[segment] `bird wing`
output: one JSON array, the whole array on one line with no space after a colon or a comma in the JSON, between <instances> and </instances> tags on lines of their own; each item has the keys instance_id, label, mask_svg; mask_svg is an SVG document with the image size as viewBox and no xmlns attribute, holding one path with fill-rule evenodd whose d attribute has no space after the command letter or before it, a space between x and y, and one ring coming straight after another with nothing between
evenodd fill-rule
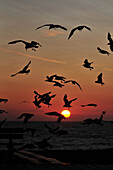
<instances>
[{"instance_id":1,"label":"bird wing","mask_svg":"<svg viewBox=\"0 0 113 170\"><path fill-rule=\"evenodd\" d=\"M87 26L84 26L84 28L85 28L90 31L91 31L91 28Z\"/></svg>"},{"instance_id":2,"label":"bird wing","mask_svg":"<svg viewBox=\"0 0 113 170\"><path fill-rule=\"evenodd\" d=\"M20 115L17 119L20 119L24 117L26 115L24 113Z\"/></svg>"},{"instance_id":3,"label":"bird wing","mask_svg":"<svg viewBox=\"0 0 113 170\"><path fill-rule=\"evenodd\" d=\"M71 37L78 28L79 27L76 27L72 29L69 35L68 39L72 38Z\"/></svg>"},{"instance_id":4,"label":"bird wing","mask_svg":"<svg viewBox=\"0 0 113 170\"><path fill-rule=\"evenodd\" d=\"M31 61L29 61L29 63L24 67L22 71L26 71L29 66L31 63Z\"/></svg>"},{"instance_id":5,"label":"bird wing","mask_svg":"<svg viewBox=\"0 0 113 170\"><path fill-rule=\"evenodd\" d=\"M68 104L67 94L65 94L63 99L66 105L67 102Z\"/></svg>"},{"instance_id":6,"label":"bird wing","mask_svg":"<svg viewBox=\"0 0 113 170\"><path fill-rule=\"evenodd\" d=\"M100 51L102 50L98 47L96 48Z\"/></svg>"},{"instance_id":7,"label":"bird wing","mask_svg":"<svg viewBox=\"0 0 113 170\"><path fill-rule=\"evenodd\" d=\"M55 25L56 28L60 28L67 31L67 28L64 27L60 25Z\"/></svg>"},{"instance_id":8,"label":"bird wing","mask_svg":"<svg viewBox=\"0 0 113 170\"><path fill-rule=\"evenodd\" d=\"M46 124L43 125L48 129L51 130L51 128Z\"/></svg>"},{"instance_id":9,"label":"bird wing","mask_svg":"<svg viewBox=\"0 0 113 170\"><path fill-rule=\"evenodd\" d=\"M86 65L88 62L88 60L86 58L84 62Z\"/></svg>"},{"instance_id":10,"label":"bird wing","mask_svg":"<svg viewBox=\"0 0 113 170\"><path fill-rule=\"evenodd\" d=\"M79 87L82 92L82 89L79 83L75 81L72 81L72 84L77 84Z\"/></svg>"},{"instance_id":11,"label":"bird wing","mask_svg":"<svg viewBox=\"0 0 113 170\"><path fill-rule=\"evenodd\" d=\"M98 78L99 81L102 81L102 73L100 73L97 78Z\"/></svg>"},{"instance_id":12,"label":"bird wing","mask_svg":"<svg viewBox=\"0 0 113 170\"><path fill-rule=\"evenodd\" d=\"M51 24L46 24L41 26L40 26L36 28L36 30L46 26L51 26Z\"/></svg>"},{"instance_id":13,"label":"bird wing","mask_svg":"<svg viewBox=\"0 0 113 170\"><path fill-rule=\"evenodd\" d=\"M31 44L35 45L39 45L41 47L43 46L39 43L34 41L31 41Z\"/></svg>"},{"instance_id":14,"label":"bird wing","mask_svg":"<svg viewBox=\"0 0 113 170\"><path fill-rule=\"evenodd\" d=\"M26 44L26 42L22 40L14 40L16 41L12 41L7 44L15 44L19 42L21 42L25 44Z\"/></svg>"},{"instance_id":15,"label":"bird wing","mask_svg":"<svg viewBox=\"0 0 113 170\"><path fill-rule=\"evenodd\" d=\"M76 98L73 99L68 102L71 104L73 100L74 101L78 99Z\"/></svg>"},{"instance_id":16,"label":"bird wing","mask_svg":"<svg viewBox=\"0 0 113 170\"><path fill-rule=\"evenodd\" d=\"M112 40L111 35L108 31L108 39L111 43Z\"/></svg>"},{"instance_id":17,"label":"bird wing","mask_svg":"<svg viewBox=\"0 0 113 170\"><path fill-rule=\"evenodd\" d=\"M72 81L70 80L68 80L63 83L68 83Z\"/></svg>"}]
</instances>

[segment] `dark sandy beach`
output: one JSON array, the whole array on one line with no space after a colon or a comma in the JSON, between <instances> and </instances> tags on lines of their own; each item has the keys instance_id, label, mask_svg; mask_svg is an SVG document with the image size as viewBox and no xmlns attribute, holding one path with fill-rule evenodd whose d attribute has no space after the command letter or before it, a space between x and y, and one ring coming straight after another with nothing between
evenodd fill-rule
<instances>
[{"instance_id":1,"label":"dark sandy beach","mask_svg":"<svg viewBox=\"0 0 113 170\"><path fill-rule=\"evenodd\" d=\"M30 154L26 156L26 154L25 153L22 157L16 153L19 153L15 151L12 159L9 159L7 151L0 151L0 170L36 170L34 169L41 170L39 169L46 170L56 170L60 169L69 170L73 169L80 170L113 170L113 163L112 159L113 155L113 151L112 149L109 149L105 150L81 150L71 151L69 150L61 151L55 150L57 151L41 151L35 152L37 151L32 151L32 153L38 156L38 159L34 159L36 158ZM55 163L54 160L58 160L58 163ZM47 158L54 158L53 160ZM31 153L31 151L29 152L28 150L28 153Z\"/></svg>"}]
</instances>

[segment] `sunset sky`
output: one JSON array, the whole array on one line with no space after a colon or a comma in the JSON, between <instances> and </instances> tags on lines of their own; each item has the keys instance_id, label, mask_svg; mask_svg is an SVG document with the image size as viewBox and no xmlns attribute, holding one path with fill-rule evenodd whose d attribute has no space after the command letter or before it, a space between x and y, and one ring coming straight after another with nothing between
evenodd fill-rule
<instances>
[{"instance_id":1,"label":"sunset sky","mask_svg":"<svg viewBox=\"0 0 113 170\"><path fill-rule=\"evenodd\" d=\"M64 108L63 96L67 93L69 101L70 100L77 97L78 99L72 103L72 108L70 108L71 113L71 117L66 120L71 121L80 121L90 117L92 118L99 117L103 110L107 112L103 120L113 120L113 52L111 52L108 45L107 35L109 31L113 37L113 0L4 0L0 2L0 98L8 98L8 104L0 103L0 109L6 110L9 114L0 115L0 119L6 117L10 120L15 120L21 114L25 112L34 114L35 116L31 119L36 121L55 120L57 119L54 117L50 117L44 114L45 112L56 111L60 113ZM47 75L49 76L55 74L66 77L68 81L70 79L77 81L81 86L84 92L82 92L77 85L67 84L62 88L52 86L54 85L45 81ZM37 109L33 103L34 97L34 89L41 94L52 91L52 94L56 94L56 97L51 100L52 106L48 107L43 104L41 108ZM29 49L26 51L22 43L18 43L14 45L8 45L8 42L21 39L29 42L33 40L39 42L43 47L38 48L36 52ZM89 31L85 29L82 32L76 31L74 35L68 41L68 36L72 28L73 28L79 25L88 25L93 31ZM50 23L59 24L67 28L67 32L61 29L49 30L48 27L43 27L36 31L35 29L39 26ZM18 75L12 78L11 75L21 70L31 59L31 62L29 75ZM83 67L83 63L86 58L91 62L95 62L91 65L95 68L91 71ZM94 83L100 73L103 73L103 78L104 86ZM97 46L111 53L109 56L98 53ZM96 108L92 107L81 108L81 104L95 103L98 105ZM29 101L29 103L19 104L25 100Z\"/></svg>"}]
</instances>

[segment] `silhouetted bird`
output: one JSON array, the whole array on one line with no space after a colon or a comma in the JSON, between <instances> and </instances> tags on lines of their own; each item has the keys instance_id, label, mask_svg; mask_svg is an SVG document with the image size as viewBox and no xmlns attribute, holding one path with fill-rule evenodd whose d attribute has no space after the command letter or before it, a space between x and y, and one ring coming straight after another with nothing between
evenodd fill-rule
<instances>
[{"instance_id":1,"label":"silhouetted bird","mask_svg":"<svg viewBox=\"0 0 113 170\"><path fill-rule=\"evenodd\" d=\"M38 98L45 98L47 96L51 93L51 91L43 94L42 95L37 92L38 91L34 91L35 94L38 95Z\"/></svg>"},{"instance_id":2,"label":"silhouetted bird","mask_svg":"<svg viewBox=\"0 0 113 170\"><path fill-rule=\"evenodd\" d=\"M50 27L48 28L50 29L54 29L59 28L64 30L67 31L67 28L64 27L60 25L52 24L47 24L40 26L36 28L36 30L46 26Z\"/></svg>"},{"instance_id":3,"label":"silhouetted bird","mask_svg":"<svg viewBox=\"0 0 113 170\"><path fill-rule=\"evenodd\" d=\"M82 92L82 89L79 83L73 80L68 80L63 83L69 83L70 82L75 85L75 84L78 85L78 86Z\"/></svg>"},{"instance_id":4,"label":"silhouetted bird","mask_svg":"<svg viewBox=\"0 0 113 170\"><path fill-rule=\"evenodd\" d=\"M24 124L28 122L28 120L34 116L34 114L26 113L24 113L17 118L18 119L20 119L24 117Z\"/></svg>"},{"instance_id":5,"label":"silhouetted bird","mask_svg":"<svg viewBox=\"0 0 113 170\"><path fill-rule=\"evenodd\" d=\"M35 51L35 48L39 48L39 46L42 47L42 45L37 42L34 41L28 42L21 40L14 40L16 41L12 41L7 44L15 44L19 42L21 42L25 44L25 48L26 50L30 48ZM37 47L37 45L38 45L38 46Z\"/></svg>"},{"instance_id":6,"label":"silhouetted bird","mask_svg":"<svg viewBox=\"0 0 113 170\"><path fill-rule=\"evenodd\" d=\"M10 76L12 77L16 76L18 74L24 74L25 72L26 76L30 71L30 69L28 69L28 68L31 63L31 61L29 61L29 63L20 71Z\"/></svg>"},{"instance_id":7,"label":"silhouetted bird","mask_svg":"<svg viewBox=\"0 0 113 170\"><path fill-rule=\"evenodd\" d=\"M51 82L52 82L54 77L56 76L56 74L51 76L46 76L46 80L44 81Z\"/></svg>"},{"instance_id":8,"label":"silhouetted bird","mask_svg":"<svg viewBox=\"0 0 113 170\"><path fill-rule=\"evenodd\" d=\"M60 82L65 81L66 78L62 76L55 75L54 78L55 76L55 80L60 80L62 81Z\"/></svg>"},{"instance_id":9,"label":"silhouetted bird","mask_svg":"<svg viewBox=\"0 0 113 170\"><path fill-rule=\"evenodd\" d=\"M1 102L7 103L8 101L8 99L0 98L0 103L3 103Z\"/></svg>"},{"instance_id":10,"label":"silhouetted bird","mask_svg":"<svg viewBox=\"0 0 113 170\"><path fill-rule=\"evenodd\" d=\"M86 68L89 68L91 70L94 68L90 66L92 65L91 64L94 62L88 62L88 59L85 59L83 66Z\"/></svg>"},{"instance_id":11,"label":"silhouetted bird","mask_svg":"<svg viewBox=\"0 0 113 170\"><path fill-rule=\"evenodd\" d=\"M5 119L0 121L0 129L5 122L6 122L7 118L5 118Z\"/></svg>"},{"instance_id":12,"label":"silhouetted bird","mask_svg":"<svg viewBox=\"0 0 113 170\"><path fill-rule=\"evenodd\" d=\"M61 86L65 86L64 85L56 81L51 81L55 84L52 86L57 86L61 88L63 87Z\"/></svg>"},{"instance_id":13,"label":"silhouetted bird","mask_svg":"<svg viewBox=\"0 0 113 170\"><path fill-rule=\"evenodd\" d=\"M0 110L0 114L7 113L8 113L8 112L4 110Z\"/></svg>"},{"instance_id":14,"label":"silhouetted bird","mask_svg":"<svg viewBox=\"0 0 113 170\"><path fill-rule=\"evenodd\" d=\"M45 100L43 98L39 99L38 101L37 96L36 94L34 98L36 99L33 101L33 102L36 107L41 108L41 105L40 104Z\"/></svg>"},{"instance_id":15,"label":"silhouetted bird","mask_svg":"<svg viewBox=\"0 0 113 170\"><path fill-rule=\"evenodd\" d=\"M91 103L90 104L82 105L81 106L81 107L92 106L97 107L97 104Z\"/></svg>"},{"instance_id":16,"label":"silhouetted bird","mask_svg":"<svg viewBox=\"0 0 113 170\"><path fill-rule=\"evenodd\" d=\"M57 122L60 123L62 119L66 119L64 116L57 112L49 112L45 113L46 115L53 116L57 116L58 117Z\"/></svg>"},{"instance_id":17,"label":"silhouetted bird","mask_svg":"<svg viewBox=\"0 0 113 170\"><path fill-rule=\"evenodd\" d=\"M70 39L72 35L73 35L76 30L77 30L81 31L85 28L90 31L91 31L91 28L88 27L84 25L80 26L78 26L72 29L69 35L68 39Z\"/></svg>"},{"instance_id":18,"label":"silhouetted bird","mask_svg":"<svg viewBox=\"0 0 113 170\"><path fill-rule=\"evenodd\" d=\"M42 149L47 150L48 147L52 148L53 147L49 142L49 141L51 138L51 136L47 138L45 138L40 141L35 142L35 145L39 145L37 146Z\"/></svg>"},{"instance_id":19,"label":"silhouetted bird","mask_svg":"<svg viewBox=\"0 0 113 170\"><path fill-rule=\"evenodd\" d=\"M102 85L104 85L103 81L102 83L102 73L100 73L97 78L97 81L94 82Z\"/></svg>"},{"instance_id":20,"label":"silhouetted bird","mask_svg":"<svg viewBox=\"0 0 113 170\"><path fill-rule=\"evenodd\" d=\"M55 133L59 128L59 126L53 129L46 124L43 125L48 129L51 134L55 134Z\"/></svg>"},{"instance_id":21,"label":"silhouetted bird","mask_svg":"<svg viewBox=\"0 0 113 170\"><path fill-rule=\"evenodd\" d=\"M108 31L108 38L109 42L110 43L106 44L110 46L110 49L113 53L113 38L112 40L111 35Z\"/></svg>"},{"instance_id":22,"label":"silhouetted bird","mask_svg":"<svg viewBox=\"0 0 113 170\"><path fill-rule=\"evenodd\" d=\"M50 96L49 95L44 98L43 103L47 105L48 105L48 107L52 105L50 102L52 98L54 98L56 95L57 94Z\"/></svg>"},{"instance_id":23,"label":"silhouetted bird","mask_svg":"<svg viewBox=\"0 0 113 170\"><path fill-rule=\"evenodd\" d=\"M97 47L97 50L102 54L107 54L109 57L110 53L108 51L104 50L100 49L102 48Z\"/></svg>"},{"instance_id":24,"label":"silhouetted bird","mask_svg":"<svg viewBox=\"0 0 113 170\"><path fill-rule=\"evenodd\" d=\"M69 105L74 101L78 99L77 98L71 99L73 100L68 100L67 98L67 94L65 94L63 99L65 104L64 105L63 107L68 107L68 108L73 106Z\"/></svg>"}]
</instances>

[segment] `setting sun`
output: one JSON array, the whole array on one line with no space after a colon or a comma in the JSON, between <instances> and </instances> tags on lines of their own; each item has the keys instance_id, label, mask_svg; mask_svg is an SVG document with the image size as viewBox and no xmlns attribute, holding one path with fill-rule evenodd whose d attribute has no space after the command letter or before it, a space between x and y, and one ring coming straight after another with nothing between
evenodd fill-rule
<instances>
[{"instance_id":1,"label":"setting sun","mask_svg":"<svg viewBox=\"0 0 113 170\"><path fill-rule=\"evenodd\" d=\"M70 117L71 113L69 110L63 110L61 113L63 116L67 118Z\"/></svg>"}]
</instances>

